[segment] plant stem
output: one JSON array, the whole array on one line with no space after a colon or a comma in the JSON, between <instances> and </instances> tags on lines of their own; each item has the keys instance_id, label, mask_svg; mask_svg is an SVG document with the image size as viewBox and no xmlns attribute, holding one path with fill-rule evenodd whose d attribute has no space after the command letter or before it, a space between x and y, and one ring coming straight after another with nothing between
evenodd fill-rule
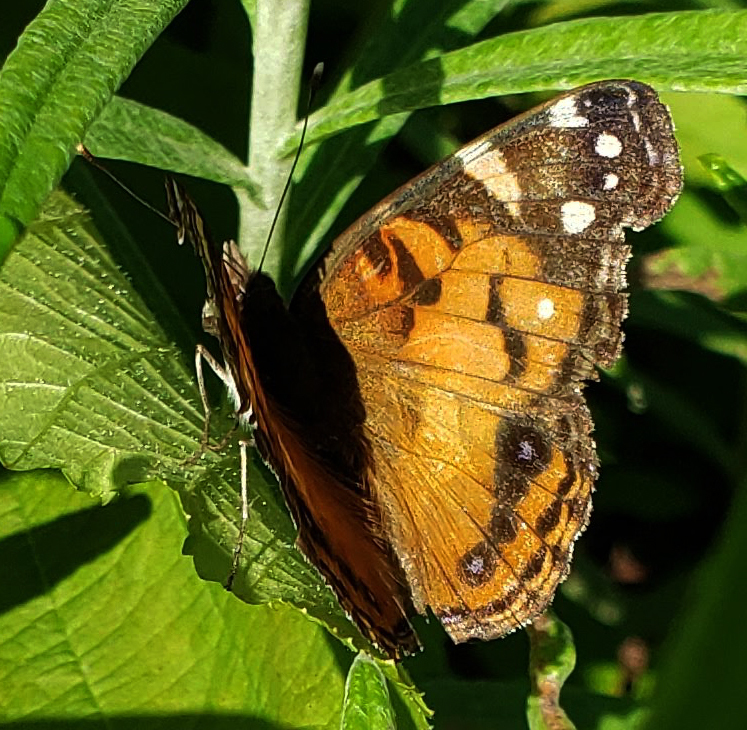
<instances>
[{"instance_id":1,"label":"plant stem","mask_svg":"<svg viewBox=\"0 0 747 730\"><path fill-rule=\"evenodd\" d=\"M251 202L245 192L236 190L240 210L239 229L239 247L249 262L255 265L259 262L276 209L292 163L292 157L279 158L280 142L293 133L297 120L297 106L306 36L309 0L257 0L254 12L249 14L253 24L254 61L251 106L248 135L249 139L249 154L248 163L250 174L260 185L264 209ZM282 246L284 239L286 205L283 206L263 268L281 287L284 275L282 268Z\"/></svg>"}]
</instances>

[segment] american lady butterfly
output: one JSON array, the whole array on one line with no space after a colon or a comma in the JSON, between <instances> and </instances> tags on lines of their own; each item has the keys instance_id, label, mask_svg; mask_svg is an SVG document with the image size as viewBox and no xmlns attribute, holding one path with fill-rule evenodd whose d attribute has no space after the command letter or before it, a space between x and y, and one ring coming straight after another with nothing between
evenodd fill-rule
<instances>
[{"instance_id":1,"label":"american lady butterfly","mask_svg":"<svg viewBox=\"0 0 747 730\"><path fill-rule=\"evenodd\" d=\"M319 570L363 633L392 657L399 657L419 646L409 618L430 608L455 641L496 638L528 623L545 609L568 570L575 541L588 522L597 467L590 415L582 394L583 383L619 356L626 305L625 264L631 253L622 229L641 230L664 216L681 190L682 172L670 116L651 88L633 81L602 81L571 91L487 133L386 198L341 235L286 309L268 275L250 269L235 246L214 247L191 200L171 183L172 217L203 258L208 282L204 327L219 339L225 365L221 370L241 420L253 429L257 448L276 473L298 530L298 547Z\"/></svg>"}]
</instances>

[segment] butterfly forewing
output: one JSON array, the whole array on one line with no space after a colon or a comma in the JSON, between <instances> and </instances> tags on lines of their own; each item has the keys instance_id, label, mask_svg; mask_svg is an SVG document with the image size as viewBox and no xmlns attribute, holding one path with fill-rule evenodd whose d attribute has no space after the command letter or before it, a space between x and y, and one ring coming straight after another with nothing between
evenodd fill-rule
<instances>
[{"instance_id":1,"label":"butterfly forewing","mask_svg":"<svg viewBox=\"0 0 747 730\"><path fill-rule=\"evenodd\" d=\"M525 624L544 609L567 572L575 539L587 524L597 467L590 416L580 392L584 379L595 377L595 365L610 365L620 352L622 320L626 313L625 264L631 252L622 235L625 227L641 229L662 217L681 189L681 169L669 114L651 88L633 81L600 82L575 90L483 136L382 202L338 239L327 263L320 290L332 325L353 358L366 411L366 432L374 450L375 492L385 507L386 528L402 563L418 610L432 609L455 640L497 637Z\"/></svg>"}]
</instances>

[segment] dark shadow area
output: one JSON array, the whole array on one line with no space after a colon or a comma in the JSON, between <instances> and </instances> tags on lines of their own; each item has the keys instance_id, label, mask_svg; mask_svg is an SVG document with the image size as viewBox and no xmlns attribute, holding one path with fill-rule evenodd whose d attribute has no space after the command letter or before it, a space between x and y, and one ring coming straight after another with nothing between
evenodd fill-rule
<instances>
[{"instance_id":1,"label":"dark shadow area","mask_svg":"<svg viewBox=\"0 0 747 730\"><path fill-rule=\"evenodd\" d=\"M123 489L130 485L139 484L154 479L159 479L157 461L154 470L154 462L153 458L131 455L122 458L118 460L112 474L112 483L115 490L119 492Z\"/></svg>"},{"instance_id":2,"label":"dark shadow area","mask_svg":"<svg viewBox=\"0 0 747 730\"><path fill-rule=\"evenodd\" d=\"M197 0L189 3L147 52L117 94L161 110L189 122L243 159L246 153L246 119L248 114L250 77L246 59L251 57L247 17L239 4L224 4L213 0ZM205 286L202 269L189 247L178 247L174 229L130 196L100 172L78 158L65 178L65 185L89 209L112 254L167 335L185 352L185 358L191 361L195 343L207 340L201 331L201 315ZM197 200L219 242L236 236L237 207L234 196L228 187L191 179L186 183ZM102 160L103 164L141 198L165 214L164 171L118 161Z\"/></svg>"},{"instance_id":3,"label":"dark shadow area","mask_svg":"<svg viewBox=\"0 0 747 730\"><path fill-rule=\"evenodd\" d=\"M46 3L41 0L26 0L20 3L5 3L2 12L2 22L0 26L0 62L3 62L16 46L18 36L22 31L42 9Z\"/></svg>"},{"instance_id":4,"label":"dark shadow area","mask_svg":"<svg viewBox=\"0 0 747 730\"><path fill-rule=\"evenodd\" d=\"M710 214L731 227L737 228L744 225L744 222L735 208L729 201L729 199L723 194L710 188L703 187L689 186L689 192L697 196L700 205L704 207ZM747 199L747 185L741 185L729 191L729 197L733 196L741 202Z\"/></svg>"},{"instance_id":5,"label":"dark shadow area","mask_svg":"<svg viewBox=\"0 0 747 730\"><path fill-rule=\"evenodd\" d=\"M0 541L0 614L46 593L82 566L91 562L111 549L149 518L152 510L151 502L144 494L124 497L104 507L94 507L61 517L45 524L8 536Z\"/></svg>"},{"instance_id":6,"label":"dark shadow area","mask_svg":"<svg viewBox=\"0 0 747 730\"><path fill-rule=\"evenodd\" d=\"M725 309L729 310L736 313L743 313L747 312L747 290L742 290L731 295L724 299L722 303Z\"/></svg>"}]
</instances>

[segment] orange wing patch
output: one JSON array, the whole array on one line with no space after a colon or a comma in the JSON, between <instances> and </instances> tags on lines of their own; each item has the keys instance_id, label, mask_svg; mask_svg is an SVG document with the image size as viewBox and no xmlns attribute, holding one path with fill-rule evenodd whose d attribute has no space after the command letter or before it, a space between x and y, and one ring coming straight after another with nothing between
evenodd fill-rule
<instances>
[{"instance_id":1,"label":"orange wing patch","mask_svg":"<svg viewBox=\"0 0 747 730\"><path fill-rule=\"evenodd\" d=\"M586 524L596 467L588 413L564 375L564 365L586 344L582 332L587 297L579 290L542 281L541 257L518 236L487 235L491 228L476 221L454 221L461 245L457 248L428 224L400 216L391 220L341 262L324 295L331 321L356 363L376 469L374 490L386 509L387 524L419 611L431 606L454 639L499 636L526 623L544 608L567 569L574 539Z\"/></svg>"}]
</instances>

